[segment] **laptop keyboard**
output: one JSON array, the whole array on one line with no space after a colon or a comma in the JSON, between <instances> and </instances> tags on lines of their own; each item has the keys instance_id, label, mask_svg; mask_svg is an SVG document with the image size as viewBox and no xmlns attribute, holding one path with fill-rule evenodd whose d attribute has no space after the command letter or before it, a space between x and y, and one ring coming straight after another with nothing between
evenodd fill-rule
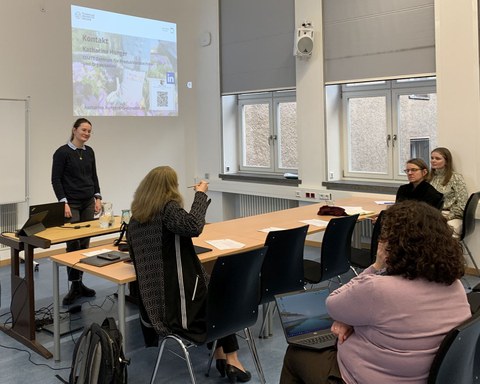
<instances>
[{"instance_id":1,"label":"laptop keyboard","mask_svg":"<svg viewBox=\"0 0 480 384\"><path fill-rule=\"evenodd\" d=\"M318 344L334 340L336 339L336 336L334 334L330 333L331 334L321 335L315 336L304 340L303 339L301 343L305 345L311 345Z\"/></svg>"}]
</instances>

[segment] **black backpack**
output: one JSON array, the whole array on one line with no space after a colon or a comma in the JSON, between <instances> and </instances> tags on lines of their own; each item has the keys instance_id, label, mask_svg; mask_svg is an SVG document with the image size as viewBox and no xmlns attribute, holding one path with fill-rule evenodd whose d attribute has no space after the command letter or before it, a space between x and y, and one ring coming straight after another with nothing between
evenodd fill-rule
<instances>
[{"instance_id":1,"label":"black backpack","mask_svg":"<svg viewBox=\"0 0 480 384\"><path fill-rule=\"evenodd\" d=\"M77 341L74 349L71 369L69 379L69 384L122 384L127 383L127 366L129 362L124 355L122 347L122 336L116 325L115 320L108 316L103 322L101 326L96 323L92 323L89 327L85 329Z\"/></svg>"}]
</instances>

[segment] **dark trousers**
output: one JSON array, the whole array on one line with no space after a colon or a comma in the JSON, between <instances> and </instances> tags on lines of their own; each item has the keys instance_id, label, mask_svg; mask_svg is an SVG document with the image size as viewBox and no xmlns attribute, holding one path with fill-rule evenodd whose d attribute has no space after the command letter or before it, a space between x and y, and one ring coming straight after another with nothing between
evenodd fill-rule
<instances>
[{"instance_id":1,"label":"dark trousers","mask_svg":"<svg viewBox=\"0 0 480 384\"><path fill-rule=\"evenodd\" d=\"M86 200L79 203L69 203L72 215L69 221L70 223L74 223L88 221L93 220L94 216L95 203L95 199L93 198ZM83 249L89 248L89 244L90 238L84 238L82 239L74 240L66 242L66 251L71 252ZM76 281L81 279L83 273L76 269L67 266L67 273L69 281Z\"/></svg>"},{"instance_id":2,"label":"dark trousers","mask_svg":"<svg viewBox=\"0 0 480 384\"><path fill-rule=\"evenodd\" d=\"M239 348L238 342L237 338L235 334L232 334L217 340L217 344L216 346L217 348L222 347L224 353L232 353L238 350ZM213 345L213 343L209 343L208 347L211 348Z\"/></svg>"},{"instance_id":3,"label":"dark trousers","mask_svg":"<svg viewBox=\"0 0 480 384\"><path fill-rule=\"evenodd\" d=\"M343 384L344 382L341 377L337 360L337 351L334 347L327 349L318 351L307 349L289 346L285 355L280 380L280 384Z\"/></svg>"}]
</instances>

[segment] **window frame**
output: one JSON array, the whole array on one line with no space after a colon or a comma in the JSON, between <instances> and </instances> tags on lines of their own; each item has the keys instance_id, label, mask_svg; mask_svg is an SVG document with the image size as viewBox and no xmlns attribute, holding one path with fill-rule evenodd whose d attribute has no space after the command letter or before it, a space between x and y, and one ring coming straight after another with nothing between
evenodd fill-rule
<instances>
[{"instance_id":1,"label":"window frame","mask_svg":"<svg viewBox=\"0 0 480 384\"><path fill-rule=\"evenodd\" d=\"M298 173L298 168L283 168L279 166L280 162L281 149L280 146L281 142L280 125L280 115L279 106L281 103L296 102L296 91L288 90L290 91L275 91L247 94L241 94L237 96L237 113L238 119L237 124L238 130L237 141L239 158L238 161L239 172L245 172L263 174L283 174L286 172ZM244 165L246 155L244 139L244 105L267 104L269 107L269 118L270 138L270 167L253 167Z\"/></svg>"},{"instance_id":2,"label":"window frame","mask_svg":"<svg viewBox=\"0 0 480 384\"><path fill-rule=\"evenodd\" d=\"M375 81L368 83L362 83L344 84L341 86L342 106L342 128L341 126L343 155L342 159L343 175L343 179L369 179L391 181L404 181L408 179L403 171L405 165L400 163L400 153L398 149L399 138L399 107L400 109L399 97L403 95L422 94L427 94L436 93L436 77L429 77L427 78L384 80ZM349 99L356 98L376 97L377 96L386 96L386 134L391 136L390 144L387 149L387 173L359 172L350 171L350 166L351 158L350 154L349 129Z\"/></svg>"}]
</instances>

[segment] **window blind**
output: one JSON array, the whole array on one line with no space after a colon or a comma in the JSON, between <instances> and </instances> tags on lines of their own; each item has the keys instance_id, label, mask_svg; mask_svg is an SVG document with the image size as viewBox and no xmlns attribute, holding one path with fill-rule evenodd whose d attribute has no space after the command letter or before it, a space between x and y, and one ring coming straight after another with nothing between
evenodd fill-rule
<instances>
[{"instance_id":1,"label":"window blind","mask_svg":"<svg viewBox=\"0 0 480 384\"><path fill-rule=\"evenodd\" d=\"M325 80L327 84L361 81L384 78L398 78L414 76L431 75L435 73L435 49L434 0L323 0L323 21L324 43Z\"/></svg>"},{"instance_id":2,"label":"window blind","mask_svg":"<svg viewBox=\"0 0 480 384\"><path fill-rule=\"evenodd\" d=\"M291 89L295 87L295 58L293 54L295 27L295 13L294 0L220 0L220 38L221 60L221 91L223 95L270 90Z\"/></svg>"}]
</instances>

